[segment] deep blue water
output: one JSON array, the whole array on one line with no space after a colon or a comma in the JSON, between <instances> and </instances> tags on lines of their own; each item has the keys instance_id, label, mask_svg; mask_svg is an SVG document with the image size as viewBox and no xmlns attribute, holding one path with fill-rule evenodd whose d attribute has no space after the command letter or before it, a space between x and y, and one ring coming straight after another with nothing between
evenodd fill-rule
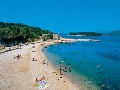
<instances>
[{"instance_id":1,"label":"deep blue water","mask_svg":"<svg viewBox=\"0 0 120 90\"><path fill-rule=\"evenodd\" d=\"M44 48L43 50L46 55L51 63L59 70L59 64L61 62L62 64L62 65L67 67L69 63L71 66L71 72L65 72L65 75L68 77L77 84L79 85L79 84L83 86L83 90L120 90L120 37L116 36L110 36L92 37L82 37L74 36L69 38L83 38L98 39L103 41L101 42L76 42L72 44L57 44L48 46L48 48ZM60 61L63 61L64 58L66 62L62 62ZM77 68L76 69L76 64L79 67ZM65 37L67 36L62 36Z\"/></svg>"}]
</instances>

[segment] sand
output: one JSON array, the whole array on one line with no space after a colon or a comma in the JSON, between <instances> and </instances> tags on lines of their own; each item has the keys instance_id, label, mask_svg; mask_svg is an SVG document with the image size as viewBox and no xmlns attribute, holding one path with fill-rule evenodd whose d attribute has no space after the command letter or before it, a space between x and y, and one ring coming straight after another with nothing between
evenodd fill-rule
<instances>
[{"instance_id":1,"label":"sand","mask_svg":"<svg viewBox=\"0 0 120 90\"><path fill-rule=\"evenodd\" d=\"M63 75L60 75L58 71L55 70L55 69L50 63L45 55L43 54L42 49L45 46L39 45L42 43L35 42L34 46L33 44L31 44L22 46L21 49L17 49L3 53L0 54L0 90L40 90L38 86L35 87L34 84L37 82L33 80L36 78L39 78L43 76L44 75L47 82L48 85L49 83L49 87L43 90L80 90L80 88ZM19 54L21 54L22 58L18 59L17 58L13 59ZM47 45L53 44L53 42L44 42L46 46ZM45 65L41 62L43 62L44 59L47 63L48 61L48 65ZM34 61L33 62L33 57L36 60ZM56 71L56 73L53 73L53 71ZM35 46L35 48L32 47ZM6 49L8 49L7 47ZM60 78L61 77L63 78Z\"/></svg>"}]
</instances>

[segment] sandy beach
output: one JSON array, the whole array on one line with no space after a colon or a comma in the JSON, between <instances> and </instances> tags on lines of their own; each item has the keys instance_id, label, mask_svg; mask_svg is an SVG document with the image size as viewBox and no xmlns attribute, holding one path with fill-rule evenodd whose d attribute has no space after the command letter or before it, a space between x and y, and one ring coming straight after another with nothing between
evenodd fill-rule
<instances>
[{"instance_id":1,"label":"sandy beach","mask_svg":"<svg viewBox=\"0 0 120 90\"><path fill-rule=\"evenodd\" d=\"M21 49L16 49L8 52L2 53L0 55L0 90L40 90L39 87L40 86L35 86L36 84L35 78L40 78L44 76L45 76L45 78L47 85L49 85L48 87L43 90L80 90L80 87L77 87L76 85L63 75L60 75L59 71L57 71L56 70L50 63L44 54L43 55L42 48L43 48L48 45L53 44L53 42L43 42L46 44L43 46L40 44L42 43L35 42L35 44L31 44L22 46ZM14 58L19 54L21 54L21 58L17 59L18 58ZM48 65L42 63L43 61L44 59L46 63L47 61L48 63ZM56 72L57 73L53 73L55 70ZM34 57L34 62L33 60ZM34 45L34 49L33 47Z\"/></svg>"}]
</instances>

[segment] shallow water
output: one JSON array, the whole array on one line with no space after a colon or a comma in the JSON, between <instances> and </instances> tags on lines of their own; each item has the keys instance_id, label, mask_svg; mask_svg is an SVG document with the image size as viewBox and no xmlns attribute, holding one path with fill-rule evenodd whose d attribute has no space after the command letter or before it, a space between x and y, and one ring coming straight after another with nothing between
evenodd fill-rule
<instances>
[{"instance_id":1,"label":"shallow water","mask_svg":"<svg viewBox=\"0 0 120 90\"><path fill-rule=\"evenodd\" d=\"M58 71L59 69L59 65L60 61L65 68L66 67L67 67L69 63L71 66L71 72L68 72L68 68L67 70L64 74L77 84L78 86L80 85L83 90L120 90L120 37L109 37L111 36L106 37L102 36L104 37L83 37L86 38L99 39L103 41L101 42L76 42L72 44L57 44L48 46L48 48L44 48L43 50L49 60ZM64 58L65 60L65 62L61 62ZM79 67L77 68L76 69L76 64ZM80 37L75 37L76 38L82 38ZM71 37L71 38L75 38L73 37Z\"/></svg>"}]
</instances>

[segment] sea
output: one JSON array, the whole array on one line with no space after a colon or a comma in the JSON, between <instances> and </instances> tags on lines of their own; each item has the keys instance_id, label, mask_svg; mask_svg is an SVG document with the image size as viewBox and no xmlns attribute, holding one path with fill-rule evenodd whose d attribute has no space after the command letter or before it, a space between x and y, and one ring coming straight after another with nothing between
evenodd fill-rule
<instances>
[{"instance_id":1,"label":"sea","mask_svg":"<svg viewBox=\"0 0 120 90\"><path fill-rule=\"evenodd\" d=\"M85 36L75 36L61 35L61 37L66 38L80 39L80 38L84 39L88 39L101 40L101 42L82 41L80 41L69 43L63 43L55 44L47 46L47 48L43 48L44 55L45 54L48 58L49 62L59 71L59 66L61 62L62 66L67 68L65 72L62 74L64 75L68 78L83 90L120 90L120 36L101 36L97 37ZM70 66L71 70L69 72L68 68L68 64L70 64Z\"/></svg>"}]
</instances>

